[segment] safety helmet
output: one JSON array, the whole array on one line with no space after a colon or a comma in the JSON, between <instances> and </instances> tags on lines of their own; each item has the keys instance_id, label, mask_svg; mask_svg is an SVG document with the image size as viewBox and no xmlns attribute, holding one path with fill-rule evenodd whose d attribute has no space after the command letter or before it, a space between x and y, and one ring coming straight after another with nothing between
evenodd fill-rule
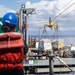
<instances>
[{"instance_id":1,"label":"safety helmet","mask_svg":"<svg viewBox=\"0 0 75 75\"><path fill-rule=\"evenodd\" d=\"M5 14L3 17L2 22L7 24L14 25L16 25L14 26L18 25L18 17L13 13L12 12Z\"/></svg>"}]
</instances>

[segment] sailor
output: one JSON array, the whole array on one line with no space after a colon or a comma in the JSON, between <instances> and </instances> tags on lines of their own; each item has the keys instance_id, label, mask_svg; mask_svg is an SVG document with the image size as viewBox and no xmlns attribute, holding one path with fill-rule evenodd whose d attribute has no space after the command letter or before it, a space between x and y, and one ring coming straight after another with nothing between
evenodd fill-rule
<instances>
[{"instance_id":1,"label":"sailor","mask_svg":"<svg viewBox=\"0 0 75 75\"><path fill-rule=\"evenodd\" d=\"M24 44L22 38L22 34L20 33L15 32L16 28L16 27L18 24L18 18L15 14L10 12L10 13L5 14L3 17L2 22L3 24L2 29L4 33L1 33L0 36L0 75L24 75L23 68L22 59L23 61L24 55Z\"/></svg>"}]
</instances>

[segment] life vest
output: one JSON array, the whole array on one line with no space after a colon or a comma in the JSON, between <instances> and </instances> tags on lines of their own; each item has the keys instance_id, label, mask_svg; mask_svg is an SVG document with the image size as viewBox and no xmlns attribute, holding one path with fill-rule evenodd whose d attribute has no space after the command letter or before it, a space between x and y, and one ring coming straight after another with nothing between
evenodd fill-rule
<instances>
[{"instance_id":1,"label":"life vest","mask_svg":"<svg viewBox=\"0 0 75 75\"><path fill-rule=\"evenodd\" d=\"M20 62L23 60L24 54L24 43L23 42L21 33L20 33L8 32L10 33L6 33L0 34L0 69L22 69L23 67L22 63Z\"/></svg>"}]
</instances>

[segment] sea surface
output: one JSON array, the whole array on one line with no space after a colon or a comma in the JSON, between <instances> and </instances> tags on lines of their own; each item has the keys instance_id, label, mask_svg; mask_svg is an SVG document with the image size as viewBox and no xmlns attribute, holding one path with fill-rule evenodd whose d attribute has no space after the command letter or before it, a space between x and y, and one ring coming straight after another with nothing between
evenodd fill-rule
<instances>
[{"instance_id":1,"label":"sea surface","mask_svg":"<svg viewBox=\"0 0 75 75\"><path fill-rule=\"evenodd\" d=\"M75 35L63 35L62 37L58 36L59 39L63 39L63 40L66 46L67 45L72 45L70 44L75 45ZM39 38L37 39L41 38L45 38L54 39L58 39L53 37L55 36L40 36L40 37L37 35L29 35L29 38Z\"/></svg>"}]
</instances>

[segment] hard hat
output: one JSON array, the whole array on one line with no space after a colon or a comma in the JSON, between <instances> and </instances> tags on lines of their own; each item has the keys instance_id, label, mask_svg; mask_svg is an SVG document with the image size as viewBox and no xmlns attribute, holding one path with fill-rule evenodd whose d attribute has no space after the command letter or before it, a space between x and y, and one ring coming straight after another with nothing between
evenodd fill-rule
<instances>
[{"instance_id":1,"label":"hard hat","mask_svg":"<svg viewBox=\"0 0 75 75\"><path fill-rule=\"evenodd\" d=\"M16 25L14 26L18 25L18 18L15 14L10 12L10 13L5 14L3 17L2 22L7 24L14 25Z\"/></svg>"}]
</instances>

